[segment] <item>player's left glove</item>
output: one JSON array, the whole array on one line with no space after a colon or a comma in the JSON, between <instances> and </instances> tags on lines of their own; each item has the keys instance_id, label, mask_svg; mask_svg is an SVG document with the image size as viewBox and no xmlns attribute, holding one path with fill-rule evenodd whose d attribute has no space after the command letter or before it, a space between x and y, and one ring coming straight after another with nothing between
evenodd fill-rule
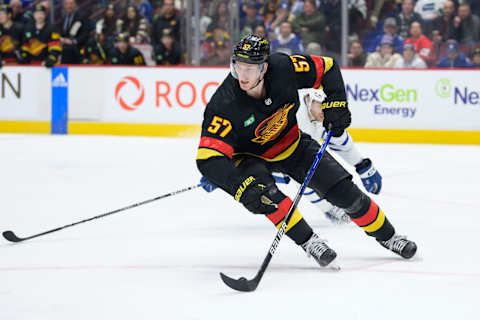
<instances>
[{"instance_id":1,"label":"player's left glove","mask_svg":"<svg viewBox=\"0 0 480 320\"><path fill-rule=\"evenodd\" d=\"M338 137L342 135L345 129L349 127L351 123L351 114L347 106L346 101L329 101L322 103L322 108L324 116L323 125L327 131L331 130L334 137Z\"/></svg>"},{"instance_id":2,"label":"player's left glove","mask_svg":"<svg viewBox=\"0 0 480 320\"><path fill-rule=\"evenodd\" d=\"M382 177L379 173L374 167L370 159L366 158L362 160L362 161L355 165L356 170L359 175L364 186L367 191L374 194L379 194L382 186Z\"/></svg>"},{"instance_id":3,"label":"player's left glove","mask_svg":"<svg viewBox=\"0 0 480 320\"><path fill-rule=\"evenodd\" d=\"M211 192L213 191L218 187L206 179L203 175L200 181L201 187L206 191L210 193Z\"/></svg>"}]
</instances>

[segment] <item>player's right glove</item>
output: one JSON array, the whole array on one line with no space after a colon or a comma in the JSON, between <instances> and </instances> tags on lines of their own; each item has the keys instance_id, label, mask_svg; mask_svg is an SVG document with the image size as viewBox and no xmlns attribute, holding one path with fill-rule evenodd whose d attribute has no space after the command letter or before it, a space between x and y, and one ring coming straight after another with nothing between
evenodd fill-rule
<instances>
[{"instance_id":1,"label":"player's right glove","mask_svg":"<svg viewBox=\"0 0 480 320\"><path fill-rule=\"evenodd\" d=\"M258 180L252 176L248 176L239 186L234 197L238 201L242 203L248 210L255 214L263 214L267 215L275 212L278 208L274 198L281 194L273 182L269 182Z\"/></svg>"},{"instance_id":2,"label":"player's right glove","mask_svg":"<svg viewBox=\"0 0 480 320\"><path fill-rule=\"evenodd\" d=\"M218 187L206 179L203 175L200 181L201 187L206 191L210 193L211 192L213 191Z\"/></svg>"},{"instance_id":3,"label":"player's right glove","mask_svg":"<svg viewBox=\"0 0 480 320\"><path fill-rule=\"evenodd\" d=\"M370 159L366 158L362 160L362 161L355 165L356 170L359 175L364 186L367 191L374 194L378 194L380 192L382 185L382 178L378 171L374 168L372 163Z\"/></svg>"},{"instance_id":4,"label":"player's right glove","mask_svg":"<svg viewBox=\"0 0 480 320\"><path fill-rule=\"evenodd\" d=\"M345 129L349 127L351 123L351 114L347 106L346 101L328 101L322 103L322 108L324 116L323 125L326 130L331 130L334 137L338 137L342 135Z\"/></svg>"}]
</instances>

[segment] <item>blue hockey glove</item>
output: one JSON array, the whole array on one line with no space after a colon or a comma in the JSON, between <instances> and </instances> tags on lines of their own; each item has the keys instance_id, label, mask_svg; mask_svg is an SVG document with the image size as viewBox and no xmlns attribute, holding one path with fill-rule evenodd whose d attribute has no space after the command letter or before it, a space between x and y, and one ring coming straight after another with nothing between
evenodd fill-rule
<instances>
[{"instance_id":1,"label":"blue hockey glove","mask_svg":"<svg viewBox=\"0 0 480 320\"><path fill-rule=\"evenodd\" d=\"M209 193L213 191L218 187L212 183L206 179L206 178L202 176L200 183L202 184L202 188Z\"/></svg>"},{"instance_id":2,"label":"blue hockey glove","mask_svg":"<svg viewBox=\"0 0 480 320\"><path fill-rule=\"evenodd\" d=\"M378 171L374 168L372 163L370 159L366 158L359 163L355 165L356 170L359 175L364 186L367 191L374 194L379 194L382 186L382 178Z\"/></svg>"},{"instance_id":3,"label":"blue hockey glove","mask_svg":"<svg viewBox=\"0 0 480 320\"><path fill-rule=\"evenodd\" d=\"M272 173L273 177L276 183L280 183L287 184L290 182L291 178L289 176L279 173Z\"/></svg>"}]
</instances>

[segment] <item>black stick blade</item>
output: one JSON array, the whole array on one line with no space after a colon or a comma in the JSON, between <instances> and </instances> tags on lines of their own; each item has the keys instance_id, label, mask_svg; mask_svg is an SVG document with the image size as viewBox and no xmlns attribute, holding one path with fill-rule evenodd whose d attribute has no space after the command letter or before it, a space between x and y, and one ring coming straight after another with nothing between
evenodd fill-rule
<instances>
[{"instance_id":1,"label":"black stick blade","mask_svg":"<svg viewBox=\"0 0 480 320\"><path fill-rule=\"evenodd\" d=\"M256 278L255 278L251 280L247 280L246 278L242 277L237 280L234 279L229 277L222 273L220 273L221 278L224 283L231 288L238 291L246 292L250 292L254 291L257 287L258 286L258 282Z\"/></svg>"},{"instance_id":2,"label":"black stick blade","mask_svg":"<svg viewBox=\"0 0 480 320\"><path fill-rule=\"evenodd\" d=\"M24 240L19 238L11 231L6 231L2 233L3 237L7 240L11 242L20 242Z\"/></svg>"}]
</instances>

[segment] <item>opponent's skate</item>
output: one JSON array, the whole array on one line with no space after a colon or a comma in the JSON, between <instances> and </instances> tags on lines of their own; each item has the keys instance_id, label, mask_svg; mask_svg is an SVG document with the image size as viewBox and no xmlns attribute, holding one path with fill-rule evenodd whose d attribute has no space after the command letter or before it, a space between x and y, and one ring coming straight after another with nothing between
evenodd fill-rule
<instances>
[{"instance_id":1,"label":"opponent's skate","mask_svg":"<svg viewBox=\"0 0 480 320\"><path fill-rule=\"evenodd\" d=\"M408 259L414 256L416 252L417 248L415 242L409 240L404 236L394 234L390 239L385 241L381 241L377 240L382 246L388 249L406 259Z\"/></svg>"},{"instance_id":2,"label":"opponent's skate","mask_svg":"<svg viewBox=\"0 0 480 320\"><path fill-rule=\"evenodd\" d=\"M334 206L331 207L331 208L326 211L325 210L325 215L332 223L340 225L349 223L351 221L350 218L346 212L341 208Z\"/></svg>"},{"instance_id":3,"label":"opponent's skate","mask_svg":"<svg viewBox=\"0 0 480 320\"><path fill-rule=\"evenodd\" d=\"M325 267L329 265L336 257L337 255L335 251L328 247L325 240L321 239L314 233L313 233L310 239L303 244L301 246L304 251L306 251L308 257L313 257L317 262L320 266Z\"/></svg>"}]
</instances>

